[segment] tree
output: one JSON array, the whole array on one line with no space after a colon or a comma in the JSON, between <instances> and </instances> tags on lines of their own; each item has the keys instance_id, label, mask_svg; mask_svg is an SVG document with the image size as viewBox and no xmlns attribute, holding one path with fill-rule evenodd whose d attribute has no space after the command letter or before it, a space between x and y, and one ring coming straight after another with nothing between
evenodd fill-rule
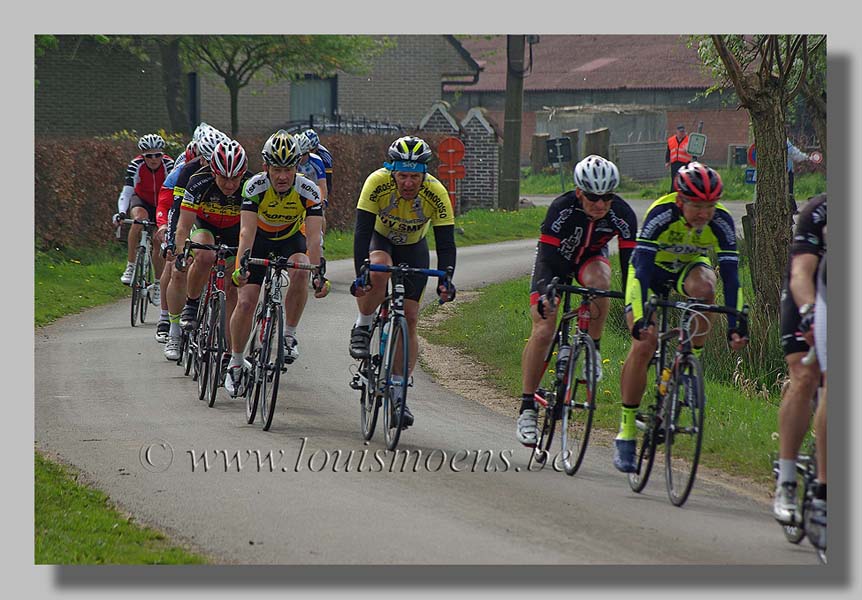
<instances>
[{"instance_id":1,"label":"tree","mask_svg":"<svg viewBox=\"0 0 862 600\"><path fill-rule=\"evenodd\" d=\"M758 272L756 298L758 307L771 317L777 316L781 283L787 259L787 250L790 241L792 217L788 202L786 161L787 157L785 128L788 104L807 85L813 86L816 79L811 72L821 48L825 49L825 36L797 35L712 35L698 38L698 51L705 65L711 70L717 83L712 89L726 88L731 83L741 106L747 109L751 117L757 151L757 209L755 215L756 244L752 268Z\"/></svg>"},{"instance_id":2,"label":"tree","mask_svg":"<svg viewBox=\"0 0 862 600\"><path fill-rule=\"evenodd\" d=\"M525 41L525 35L507 35L507 63L506 96L504 122L504 141L503 148L502 181L500 193L500 207L511 211L518 210L519 206L521 124L522 115Z\"/></svg>"},{"instance_id":3,"label":"tree","mask_svg":"<svg viewBox=\"0 0 862 600\"><path fill-rule=\"evenodd\" d=\"M189 64L202 63L223 79L230 95L232 137L239 131L238 112L239 91L257 76L267 75L273 80L293 79L308 74L331 76L337 71L361 73L368 69L370 59L392 45L388 38L354 35L231 35L227 36L191 36L184 39L184 55Z\"/></svg>"}]
</instances>

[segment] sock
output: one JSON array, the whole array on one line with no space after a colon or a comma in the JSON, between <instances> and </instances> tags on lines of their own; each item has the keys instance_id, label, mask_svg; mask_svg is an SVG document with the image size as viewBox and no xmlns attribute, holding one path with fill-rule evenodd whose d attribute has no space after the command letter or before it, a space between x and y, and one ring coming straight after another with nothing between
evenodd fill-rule
<instances>
[{"instance_id":1,"label":"sock","mask_svg":"<svg viewBox=\"0 0 862 600\"><path fill-rule=\"evenodd\" d=\"M692 352L696 358L701 359L703 351L703 347L696 347L692 346Z\"/></svg>"},{"instance_id":2,"label":"sock","mask_svg":"<svg viewBox=\"0 0 862 600\"><path fill-rule=\"evenodd\" d=\"M371 327L375 314L375 313L368 315L364 315L360 313L355 323L355 326L359 326L369 328Z\"/></svg>"},{"instance_id":3,"label":"sock","mask_svg":"<svg viewBox=\"0 0 862 600\"><path fill-rule=\"evenodd\" d=\"M168 319L170 323L169 337L181 337L181 328L179 323L180 319L180 314L174 314L168 313Z\"/></svg>"},{"instance_id":4,"label":"sock","mask_svg":"<svg viewBox=\"0 0 862 600\"><path fill-rule=\"evenodd\" d=\"M601 338L597 339L593 339L594 344L597 351L600 351L600 346Z\"/></svg>"},{"instance_id":5,"label":"sock","mask_svg":"<svg viewBox=\"0 0 862 600\"><path fill-rule=\"evenodd\" d=\"M815 484L814 491L815 498L825 501L827 500L827 484L819 482L820 481L815 480Z\"/></svg>"},{"instance_id":6,"label":"sock","mask_svg":"<svg viewBox=\"0 0 862 600\"><path fill-rule=\"evenodd\" d=\"M637 436L637 430L635 418L639 407L630 407L623 405L621 413L621 422L619 432L615 439L622 440L634 440Z\"/></svg>"},{"instance_id":7,"label":"sock","mask_svg":"<svg viewBox=\"0 0 862 600\"><path fill-rule=\"evenodd\" d=\"M787 459L779 458L779 468L778 483L792 482L796 481L796 459Z\"/></svg>"},{"instance_id":8,"label":"sock","mask_svg":"<svg viewBox=\"0 0 862 600\"><path fill-rule=\"evenodd\" d=\"M243 352L232 352L231 357L230 364L229 362L228 369L235 366L239 366L243 365L244 360L244 356Z\"/></svg>"},{"instance_id":9,"label":"sock","mask_svg":"<svg viewBox=\"0 0 862 600\"><path fill-rule=\"evenodd\" d=\"M528 409L535 410L535 403L534 399L533 394L523 393L521 399L521 404L519 414L521 414Z\"/></svg>"},{"instance_id":10,"label":"sock","mask_svg":"<svg viewBox=\"0 0 862 600\"><path fill-rule=\"evenodd\" d=\"M284 329L284 333L285 337L292 337L296 340L296 326L291 326L285 325Z\"/></svg>"},{"instance_id":11,"label":"sock","mask_svg":"<svg viewBox=\"0 0 862 600\"><path fill-rule=\"evenodd\" d=\"M127 262L127 267L133 267L135 266L135 262Z\"/></svg>"},{"instance_id":12,"label":"sock","mask_svg":"<svg viewBox=\"0 0 862 600\"><path fill-rule=\"evenodd\" d=\"M168 321L169 321L169 311L167 310L161 310L160 313L160 318L159 320L163 322Z\"/></svg>"}]
</instances>

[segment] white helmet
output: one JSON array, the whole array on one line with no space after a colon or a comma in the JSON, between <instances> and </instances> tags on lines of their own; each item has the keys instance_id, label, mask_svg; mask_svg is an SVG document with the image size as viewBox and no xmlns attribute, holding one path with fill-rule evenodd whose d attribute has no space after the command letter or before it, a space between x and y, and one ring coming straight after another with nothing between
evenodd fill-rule
<instances>
[{"instance_id":1,"label":"white helmet","mask_svg":"<svg viewBox=\"0 0 862 600\"><path fill-rule=\"evenodd\" d=\"M302 131L300 133L294 136L296 142L298 154L303 155L312 152L313 148L312 140L310 140Z\"/></svg>"},{"instance_id":2,"label":"white helmet","mask_svg":"<svg viewBox=\"0 0 862 600\"><path fill-rule=\"evenodd\" d=\"M620 184L620 177L618 169L614 163L598 155L590 155L577 163L574 169L574 182L576 187L586 192L599 195L603 195L613 191Z\"/></svg>"},{"instance_id":3,"label":"white helmet","mask_svg":"<svg viewBox=\"0 0 862 600\"><path fill-rule=\"evenodd\" d=\"M218 143L224 141L229 141L230 139L227 135L211 127L209 130L204 131L197 143L198 155L203 157L205 161L209 162L213 152Z\"/></svg>"}]
</instances>

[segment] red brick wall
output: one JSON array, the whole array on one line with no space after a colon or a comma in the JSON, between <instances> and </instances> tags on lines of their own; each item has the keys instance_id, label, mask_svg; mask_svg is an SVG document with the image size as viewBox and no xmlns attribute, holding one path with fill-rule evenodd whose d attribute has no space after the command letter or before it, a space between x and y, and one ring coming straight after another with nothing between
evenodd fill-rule
<instances>
[{"instance_id":1,"label":"red brick wall","mask_svg":"<svg viewBox=\"0 0 862 600\"><path fill-rule=\"evenodd\" d=\"M685 125L688 133L696 132L699 122L703 120L703 128L702 133L707 136L706 152L702 159L706 163L722 167L726 165L728 144L749 144L749 115L746 109L726 109L713 109L678 111L667 111L667 125L668 137L676 132L676 126L681 123Z\"/></svg>"}]
</instances>

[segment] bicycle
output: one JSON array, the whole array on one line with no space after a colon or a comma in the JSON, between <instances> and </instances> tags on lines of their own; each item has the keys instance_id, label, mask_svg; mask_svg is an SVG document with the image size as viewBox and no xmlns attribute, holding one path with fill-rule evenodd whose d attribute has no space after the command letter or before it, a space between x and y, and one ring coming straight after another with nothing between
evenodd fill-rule
<instances>
[{"instance_id":1,"label":"bicycle","mask_svg":"<svg viewBox=\"0 0 862 600\"><path fill-rule=\"evenodd\" d=\"M143 324L146 318L147 310L150 303L156 304L152 297L152 290L156 282L154 269L151 256L152 246L152 233L156 227L156 223L148 220L132 219L123 219L118 223L130 225L136 224L142 226L141 239L136 252L134 275L130 283L132 291L130 316L131 326L135 327L138 321Z\"/></svg>"},{"instance_id":2,"label":"bicycle","mask_svg":"<svg viewBox=\"0 0 862 600\"><path fill-rule=\"evenodd\" d=\"M299 269L313 271L322 277L323 273L318 266L289 260L285 257L275 256L265 259L249 257L250 249L240 260L240 267L244 272L250 264L266 267L266 271L262 285L262 295L255 309L252 327L244 352L243 381L247 423L253 424L259 405L263 430L268 431L272 424L281 374L287 371L284 353L284 311L282 290L291 284L287 269Z\"/></svg>"},{"instance_id":3,"label":"bicycle","mask_svg":"<svg viewBox=\"0 0 862 600\"><path fill-rule=\"evenodd\" d=\"M183 271L190 251L195 249L215 251L216 261L210 272L208 282L200 298L198 309L198 326L194 341L190 334L187 348L194 348L195 371L198 377L198 396L200 400L208 399L208 407L214 406L218 388L222 383L222 363L227 351L226 334L226 295L225 286L226 258L235 254L238 248L221 244L201 244L187 239L182 253L177 257L176 264L178 270Z\"/></svg>"},{"instance_id":4,"label":"bicycle","mask_svg":"<svg viewBox=\"0 0 862 600\"><path fill-rule=\"evenodd\" d=\"M817 478L816 445L816 439L812 433L797 456L796 465L798 500L800 508L799 517L790 524L780 524L789 543L800 544L810 529L811 508L815 497L815 482ZM810 535L809 540L814 548L821 563L827 565L826 547L820 548L814 542ZM810 365L817 356L813 345L802 362ZM776 455L773 461L773 473L777 482L779 473L779 463ZM812 401L812 414L816 412L820 391L819 387Z\"/></svg>"},{"instance_id":5,"label":"bicycle","mask_svg":"<svg viewBox=\"0 0 862 600\"><path fill-rule=\"evenodd\" d=\"M391 277L386 296L377 311L371 327L371 357L360 360L357 372L353 373L350 388L360 391L360 423L364 440L371 440L376 428L380 407L383 411L384 439L388 450L395 450L401 435L407 389L412 383L408 382L409 364L409 341L407 320L404 312L405 290L404 280L410 274L420 274L438 278L444 286L451 280L453 269L442 270L410 267L405 264L394 266L372 264L366 259L357 282L366 287L370 272L390 273ZM401 385L394 385L392 377L394 373L402 376ZM395 405L399 408L396 415Z\"/></svg>"},{"instance_id":6,"label":"bicycle","mask_svg":"<svg viewBox=\"0 0 862 600\"><path fill-rule=\"evenodd\" d=\"M597 298L605 297L623 299L623 293L592 288L560 284L556 276L546 288L545 298L556 298L556 292L561 292L562 315L545 360L545 372L556 354L556 360L547 386L540 387L534 395L535 402L544 409L543 423L534 452L534 459L542 464L549 456L558 420L560 424L561 453L565 472L571 476L577 472L583 460L590 436L596 401L598 354L593 341L588 332L591 316L591 303ZM574 293L582 296L577 309L572 309L571 297ZM572 323L576 319L575 327L572 333Z\"/></svg>"},{"instance_id":7,"label":"bicycle","mask_svg":"<svg viewBox=\"0 0 862 600\"><path fill-rule=\"evenodd\" d=\"M670 301L652 295L646 309L645 321L649 322L653 313L660 308L661 316L657 350L651 362L655 367L655 395L652 403L636 414L636 426L642 433L637 452L637 471L628 474L630 488L638 494L647 484L659 445L664 444L666 489L671 503L679 507L686 502L694 484L699 461L704 429L705 397L702 365L692 350L692 321L698 314L702 320L705 312L719 313L737 316L739 336L747 337L747 305L741 311L723 306L707 304L696 298L688 298L682 301ZM680 309L679 327L669 330L669 309ZM673 353L668 346L674 338L678 343Z\"/></svg>"}]
</instances>

